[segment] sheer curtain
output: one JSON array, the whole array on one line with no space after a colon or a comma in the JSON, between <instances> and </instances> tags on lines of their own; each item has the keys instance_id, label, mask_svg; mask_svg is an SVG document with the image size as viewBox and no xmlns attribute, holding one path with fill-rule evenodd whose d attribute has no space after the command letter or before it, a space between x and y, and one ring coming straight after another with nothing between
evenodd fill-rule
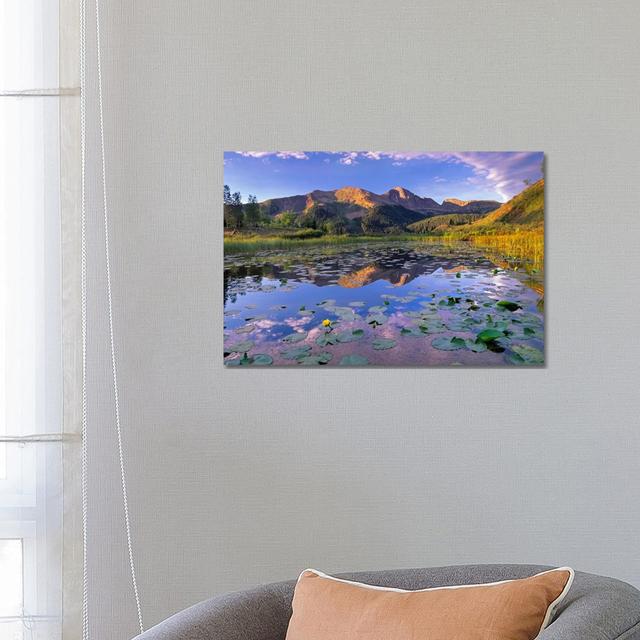
<instances>
[{"instance_id":1,"label":"sheer curtain","mask_svg":"<svg viewBox=\"0 0 640 640\"><path fill-rule=\"evenodd\" d=\"M78 21L75 1L24 0L3 2L0 9L0 91L0 247L0 429L0 636L2 640L62 639L64 625L69 631L64 638L76 637L79 563L78 508L78 475L73 480L68 471L77 467L79 444L77 412L79 308L74 290L79 274L76 225L73 221L78 197L77 99L74 33ZM65 602L69 603L69 617L64 624Z\"/></svg>"}]
</instances>

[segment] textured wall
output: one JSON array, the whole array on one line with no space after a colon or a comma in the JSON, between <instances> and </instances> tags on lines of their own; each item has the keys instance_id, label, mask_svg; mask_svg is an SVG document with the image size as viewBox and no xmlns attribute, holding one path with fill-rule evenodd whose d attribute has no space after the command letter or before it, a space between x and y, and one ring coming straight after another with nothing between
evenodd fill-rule
<instances>
[{"instance_id":1,"label":"textured wall","mask_svg":"<svg viewBox=\"0 0 640 640\"><path fill-rule=\"evenodd\" d=\"M107 160L112 219L114 303L133 531L143 609L149 625L193 602L219 592L294 576L309 564L328 571L482 562L563 563L640 583L639 530L640 439L637 392L640 356L638 122L638 4L632 0L610 3L580 0L536 2L424 0L348 2L336 0L222 1L102 0ZM547 154L547 368L540 370L487 369L361 370L224 370L221 364L222 250L222 149L544 150ZM94 640L130 637L136 628L126 565L110 395L101 234L96 216L90 236L90 417L92 421L91 610ZM97 167L95 126L89 135L91 165Z\"/></svg>"}]
</instances>

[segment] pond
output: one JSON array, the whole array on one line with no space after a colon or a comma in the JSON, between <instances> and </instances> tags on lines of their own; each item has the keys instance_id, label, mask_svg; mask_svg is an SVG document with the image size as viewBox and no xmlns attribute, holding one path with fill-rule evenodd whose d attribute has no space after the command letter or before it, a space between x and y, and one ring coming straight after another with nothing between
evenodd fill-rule
<instances>
[{"instance_id":1,"label":"pond","mask_svg":"<svg viewBox=\"0 0 640 640\"><path fill-rule=\"evenodd\" d=\"M515 366L544 364L543 274L514 258L496 255L468 244L446 245L404 241L400 242L372 242L343 246L319 245L290 249L272 249L246 254L225 255L224 277L224 364L231 366L447 366Z\"/></svg>"}]
</instances>

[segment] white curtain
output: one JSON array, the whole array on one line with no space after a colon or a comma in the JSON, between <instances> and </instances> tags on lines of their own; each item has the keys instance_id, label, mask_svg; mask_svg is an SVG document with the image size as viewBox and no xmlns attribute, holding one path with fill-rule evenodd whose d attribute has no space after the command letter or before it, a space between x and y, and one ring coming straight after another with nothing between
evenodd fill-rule
<instances>
[{"instance_id":1,"label":"white curtain","mask_svg":"<svg viewBox=\"0 0 640 640\"><path fill-rule=\"evenodd\" d=\"M77 513L79 489L77 473L71 482L64 481L77 466L79 444L77 416L79 307L74 289L79 281L79 256L75 218L79 191L78 177L77 66L77 1L22 0L1 3L0 114L0 353L0 525L0 639L5 640L56 640L63 637L63 617L68 630L64 638L77 638L78 578L81 572Z\"/></svg>"}]
</instances>

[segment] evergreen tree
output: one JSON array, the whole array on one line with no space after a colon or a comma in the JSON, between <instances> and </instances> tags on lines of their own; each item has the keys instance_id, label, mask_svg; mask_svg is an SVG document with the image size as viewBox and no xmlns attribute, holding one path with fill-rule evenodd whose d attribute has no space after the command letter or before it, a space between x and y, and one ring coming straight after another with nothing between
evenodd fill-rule
<instances>
[{"instance_id":1,"label":"evergreen tree","mask_svg":"<svg viewBox=\"0 0 640 640\"><path fill-rule=\"evenodd\" d=\"M231 208L232 212L233 228L238 229L242 227L244 222L244 218L242 201L242 197L240 192L234 192L232 196L232 201Z\"/></svg>"},{"instance_id":2,"label":"evergreen tree","mask_svg":"<svg viewBox=\"0 0 640 640\"><path fill-rule=\"evenodd\" d=\"M258 226L260 219L260 208L258 204L256 196L250 194L247 199L247 203L244 207L244 218L247 226Z\"/></svg>"},{"instance_id":3,"label":"evergreen tree","mask_svg":"<svg viewBox=\"0 0 640 640\"><path fill-rule=\"evenodd\" d=\"M233 220L234 222L232 207L233 203L231 194L229 186L225 184L224 186L223 207L223 213L224 227L233 227Z\"/></svg>"}]
</instances>

